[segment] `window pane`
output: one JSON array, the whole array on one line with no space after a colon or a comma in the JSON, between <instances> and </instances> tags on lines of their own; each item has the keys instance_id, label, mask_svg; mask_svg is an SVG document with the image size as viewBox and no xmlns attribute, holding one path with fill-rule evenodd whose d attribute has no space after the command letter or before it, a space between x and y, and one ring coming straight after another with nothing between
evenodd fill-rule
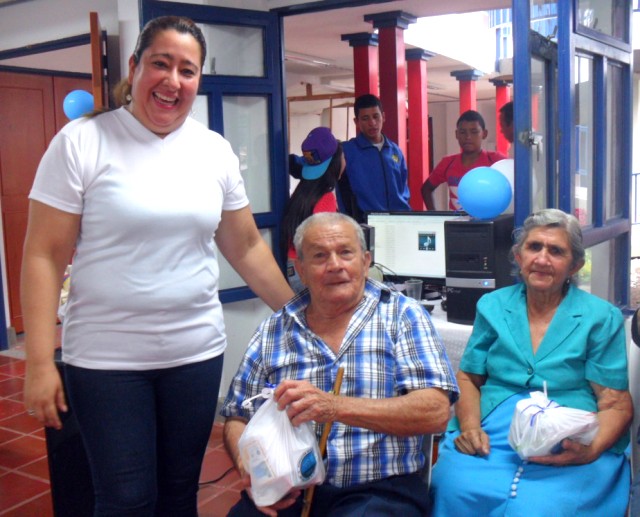
<instances>
[{"instance_id":1,"label":"window pane","mask_svg":"<svg viewBox=\"0 0 640 517\"><path fill-rule=\"evenodd\" d=\"M233 149L240 161L240 169L251 204L252 212L258 213L271 211L270 155L269 150L268 99L262 96L223 96L224 137L232 144Z\"/></svg>"},{"instance_id":2,"label":"window pane","mask_svg":"<svg viewBox=\"0 0 640 517\"><path fill-rule=\"evenodd\" d=\"M531 110L532 130L537 143L531 147L531 162L532 180L531 189L531 211L535 212L546 207L547 177L547 157L546 153L548 137L546 119L547 93L546 88L547 82L545 61L536 57L531 57L531 76L532 80L531 89Z\"/></svg>"},{"instance_id":3,"label":"window pane","mask_svg":"<svg viewBox=\"0 0 640 517\"><path fill-rule=\"evenodd\" d=\"M601 33L612 37L621 41L629 42L627 26L628 0L578 0L578 8L577 21L581 26Z\"/></svg>"},{"instance_id":4,"label":"window pane","mask_svg":"<svg viewBox=\"0 0 640 517\"><path fill-rule=\"evenodd\" d=\"M585 266L578 272L576 280L579 287L589 292L615 304L616 298L614 291L614 286L616 258L614 253L615 247L615 240L611 240L596 245L587 249L585 255Z\"/></svg>"},{"instance_id":5,"label":"window pane","mask_svg":"<svg viewBox=\"0 0 640 517\"><path fill-rule=\"evenodd\" d=\"M203 74L261 77L265 75L264 65L263 28L255 27L197 24L202 29L207 45L207 57L203 70Z\"/></svg>"},{"instance_id":6,"label":"window pane","mask_svg":"<svg viewBox=\"0 0 640 517\"><path fill-rule=\"evenodd\" d=\"M575 61L576 78L575 87L575 112L574 135L575 160L574 189L574 211L582 225L590 225L593 221L592 207L593 185L593 94L594 89L593 78L593 60L585 56L576 56Z\"/></svg>"},{"instance_id":7,"label":"window pane","mask_svg":"<svg viewBox=\"0 0 640 517\"><path fill-rule=\"evenodd\" d=\"M622 188L621 176L622 166L622 154L623 138L617 138L623 117L621 111L622 107L619 101L623 94L623 75L621 66L609 64L607 68L607 138L606 174L605 181L607 197L605 201L605 218L607 219L621 215L623 206L626 201Z\"/></svg>"},{"instance_id":8,"label":"window pane","mask_svg":"<svg viewBox=\"0 0 640 517\"><path fill-rule=\"evenodd\" d=\"M192 110L191 116L195 119L203 124L207 127L210 127L209 123L208 108L208 96L204 95L198 95L194 103Z\"/></svg>"},{"instance_id":9,"label":"window pane","mask_svg":"<svg viewBox=\"0 0 640 517\"><path fill-rule=\"evenodd\" d=\"M530 19L531 29L545 37L549 37L551 39L556 39L557 29L557 2L548 0L531 0L530 5L531 6Z\"/></svg>"}]
</instances>

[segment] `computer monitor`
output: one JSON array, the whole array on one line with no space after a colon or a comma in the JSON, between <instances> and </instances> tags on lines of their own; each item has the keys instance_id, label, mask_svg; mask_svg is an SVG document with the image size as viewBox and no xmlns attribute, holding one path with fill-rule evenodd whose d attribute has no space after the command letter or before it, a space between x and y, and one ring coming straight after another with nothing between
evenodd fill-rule
<instances>
[{"instance_id":1,"label":"computer monitor","mask_svg":"<svg viewBox=\"0 0 640 517\"><path fill-rule=\"evenodd\" d=\"M456 220L466 215L458 212L440 211L428 211L420 212L408 211L406 212L371 212L367 214L367 224L375 229L374 253L376 262L386 276L402 278L418 278L437 285L444 285L446 274L445 231L445 221Z\"/></svg>"}]
</instances>

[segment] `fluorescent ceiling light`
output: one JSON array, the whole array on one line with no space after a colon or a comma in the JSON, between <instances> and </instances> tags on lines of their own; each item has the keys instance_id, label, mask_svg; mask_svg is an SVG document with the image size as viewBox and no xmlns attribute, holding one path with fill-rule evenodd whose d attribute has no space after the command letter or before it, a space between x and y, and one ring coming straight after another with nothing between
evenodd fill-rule
<instances>
[{"instance_id":1,"label":"fluorescent ceiling light","mask_svg":"<svg viewBox=\"0 0 640 517\"><path fill-rule=\"evenodd\" d=\"M285 51L285 61L291 61L322 68L332 67L335 66L335 62L333 60L291 51Z\"/></svg>"}]
</instances>

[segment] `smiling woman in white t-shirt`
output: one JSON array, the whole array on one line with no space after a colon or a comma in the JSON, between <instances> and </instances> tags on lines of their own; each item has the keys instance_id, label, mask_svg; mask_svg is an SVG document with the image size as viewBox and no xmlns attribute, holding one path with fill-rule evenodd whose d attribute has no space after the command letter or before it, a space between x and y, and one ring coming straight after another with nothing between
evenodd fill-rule
<instances>
[{"instance_id":1,"label":"smiling woman in white t-shirt","mask_svg":"<svg viewBox=\"0 0 640 517\"><path fill-rule=\"evenodd\" d=\"M218 291L219 275L216 247L254 290L275 311L293 295L270 250L258 232L248 202L237 159L226 139L188 117L197 93L206 52L203 34L190 19L166 16L152 20L144 27L129 63L129 74L116 91L121 108L72 121L54 138L39 167L32 190L22 276L22 290L27 359L24 401L29 414L46 426L59 428L68 401L75 412L88 455L95 491L96 515L149 515L196 516L199 471L214 418L226 339ZM63 273L73 253L73 273L63 328L62 347L66 381L66 392L54 363L56 312Z\"/></svg>"}]
</instances>

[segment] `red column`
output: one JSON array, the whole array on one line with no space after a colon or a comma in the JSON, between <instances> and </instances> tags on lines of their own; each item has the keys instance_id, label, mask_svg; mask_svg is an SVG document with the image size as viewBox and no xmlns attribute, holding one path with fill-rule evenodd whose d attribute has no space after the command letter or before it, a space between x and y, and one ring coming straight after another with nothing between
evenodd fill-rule
<instances>
[{"instance_id":1,"label":"red column","mask_svg":"<svg viewBox=\"0 0 640 517\"><path fill-rule=\"evenodd\" d=\"M383 130L386 136L397 143L406 156L407 151L406 134L406 66L404 36L403 31L408 27L409 23L414 23L418 18L401 11L394 11L369 15L365 15L364 19L373 23L374 28L378 28L380 80L380 97L385 113L385 124Z\"/></svg>"},{"instance_id":2,"label":"red column","mask_svg":"<svg viewBox=\"0 0 640 517\"><path fill-rule=\"evenodd\" d=\"M468 70L453 71L449 73L459 81L459 92L460 114L468 110L477 110L476 83L477 79L483 75L480 71L473 69Z\"/></svg>"},{"instance_id":3,"label":"red column","mask_svg":"<svg viewBox=\"0 0 640 517\"><path fill-rule=\"evenodd\" d=\"M378 35L373 33L361 32L341 35L341 41L348 41L353 50L354 68L354 76L355 98L365 94L371 94L379 96L379 70L378 47Z\"/></svg>"},{"instance_id":4,"label":"red column","mask_svg":"<svg viewBox=\"0 0 640 517\"><path fill-rule=\"evenodd\" d=\"M511 100L510 82L501 79L491 79L490 81L495 85L496 89L496 134L496 149L495 150L507 156L510 144L502 134L499 127L500 108L505 104Z\"/></svg>"},{"instance_id":5,"label":"red column","mask_svg":"<svg viewBox=\"0 0 640 517\"><path fill-rule=\"evenodd\" d=\"M429 173L428 95L427 90L427 61L436 54L418 48L406 50L408 89L408 154L407 158L408 164L408 180L410 192L410 202L412 209L420 211L425 209L421 193L421 188Z\"/></svg>"}]
</instances>

